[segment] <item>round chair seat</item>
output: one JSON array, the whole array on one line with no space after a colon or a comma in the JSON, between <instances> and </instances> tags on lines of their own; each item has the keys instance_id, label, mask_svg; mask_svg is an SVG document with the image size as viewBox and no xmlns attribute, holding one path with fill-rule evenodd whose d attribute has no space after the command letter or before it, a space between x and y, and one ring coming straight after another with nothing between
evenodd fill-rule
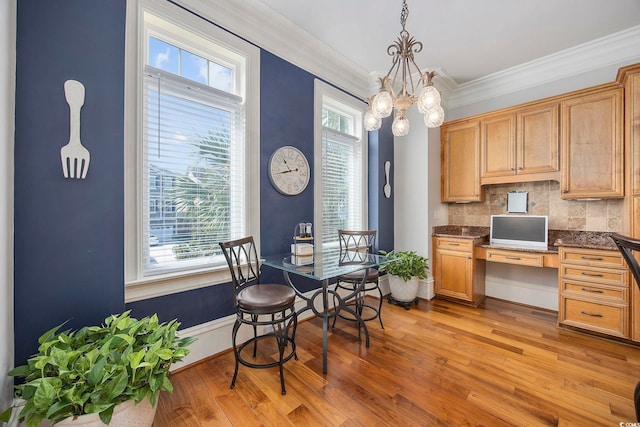
<instances>
[{"instance_id":1,"label":"round chair seat","mask_svg":"<svg viewBox=\"0 0 640 427\"><path fill-rule=\"evenodd\" d=\"M363 271L358 271L346 274L339 276L338 281L347 281L352 282L356 281L361 282L365 272ZM375 269L369 269L369 274L368 272L366 281L370 282L377 281L379 277L379 272Z\"/></svg>"},{"instance_id":2,"label":"round chair seat","mask_svg":"<svg viewBox=\"0 0 640 427\"><path fill-rule=\"evenodd\" d=\"M296 294L292 288L286 285L272 284L261 284L250 286L240 291L237 295L238 306L246 310L254 310L263 311L276 310L274 311L282 310L292 305L295 301Z\"/></svg>"}]
</instances>

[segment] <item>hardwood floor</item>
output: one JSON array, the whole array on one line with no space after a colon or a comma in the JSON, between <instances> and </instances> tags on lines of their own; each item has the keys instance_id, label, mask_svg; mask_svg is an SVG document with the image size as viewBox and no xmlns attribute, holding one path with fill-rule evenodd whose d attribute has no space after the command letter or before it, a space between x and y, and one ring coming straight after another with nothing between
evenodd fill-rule
<instances>
[{"instance_id":1,"label":"hardwood floor","mask_svg":"<svg viewBox=\"0 0 640 427\"><path fill-rule=\"evenodd\" d=\"M376 322L368 322L371 338L370 349L357 341L357 330L351 322L339 320L329 337L329 363L327 376L321 375L321 321L316 318L299 323L296 340L299 361L291 360L285 366L286 396L281 395L277 368L254 369L241 366L235 390L228 389L234 366L232 352L227 352L179 371L172 376L174 393L161 395L154 426L411 426L447 425L524 426L550 425L573 426L618 426L622 422L636 422L632 396L635 385L640 379L640 348L556 328L556 313L491 299L474 308L436 299L430 302L424 301L409 310L383 302L384 331Z\"/></svg>"}]
</instances>

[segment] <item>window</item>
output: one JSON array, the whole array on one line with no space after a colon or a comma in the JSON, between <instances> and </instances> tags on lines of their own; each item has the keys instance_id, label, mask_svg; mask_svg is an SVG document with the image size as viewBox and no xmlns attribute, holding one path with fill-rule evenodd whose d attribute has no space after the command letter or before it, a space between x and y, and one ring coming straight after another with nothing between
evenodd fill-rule
<instances>
[{"instance_id":1,"label":"window","mask_svg":"<svg viewBox=\"0 0 640 427\"><path fill-rule=\"evenodd\" d=\"M315 181L322 183L316 188L315 199L316 211L315 215L316 228L317 239L324 245L338 244L338 229L361 230L367 227L366 217L366 141L362 126L362 118L365 107L363 103L321 82L316 81L316 145L315 162L316 170Z\"/></svg>"},{"instance_id":2,"label":"window","mask_svg":"<svg viewBox=\"0 0 640 427\"><path fill-rule=\"evenodd\" d=\"M251 170L258 163L258 142L249 130L257 121L257 101L250 102L258 91L257 59L259 54L256 48L172 4L140 1L127 13L137 12L137 29L127 28L128 52L133 49L129 34L136 34L135 51L139 52L134 70L128 69L127 77L136 80L135 100L127 98L127 111L135 105L136 124L128 125L126 193L126 301L206 286L212 283L211 270L223 272L225 277L213 278L214 283L228 281L226 262L217 242L243 237L258 229L260 207L250 202L259 199L252 189L260 186ZM129 290L139 284L158 286L152 292L132 297Z\"/></svg>"}]
</instances>

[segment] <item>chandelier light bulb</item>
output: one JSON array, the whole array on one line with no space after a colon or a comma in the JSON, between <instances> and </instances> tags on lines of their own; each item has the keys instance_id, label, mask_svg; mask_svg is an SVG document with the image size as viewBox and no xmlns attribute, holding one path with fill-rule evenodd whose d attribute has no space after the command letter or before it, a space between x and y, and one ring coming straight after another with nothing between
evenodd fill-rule
<instances>
[{"instance_id":1,"label":"chandelier light bulb","mask_svg":"<svg viewBox=\"0 0 640 427\"><path fill-rule=\"evenodd\" d=\"M432 128L441 126L444 121L444 111L440 105L435 107L428 110L427 111L424 116L424 120L425 124L428 128Z\"/></svg>"},{"instance_id":2,"label":"chandelier light bulb","mask_svg":"<svg viewBox=\"0 0 640 427\"><path fill-rule=\"evenodd\" d=\"M404 136L408 134L410 130L410 124L408 120L403 112L398 112L395 117L392 126L392 132L394 136Z\"/></svg>"},{"instance_id":3,"label":"chandelier light bulb","mask_svg":"<svg viewBox=\"0 0 640 427\"><path fill-rule=\"evenodd\" d=\"M417 101L418 109L420 113L425 114L430 109L440 105L441 99L440 93L438 91L433 85L426 85L423 89Z\"/></svg>"},{"instance_id":4,"label":"chandelier light bulb","mask_svg":"<svg viewBox=\"0 0 640 427\"><path fill-rule=\"evenodd\" d=\"M393 109L393 99L391 95L387 90L383 89L375 95L372 105L371 109L378 117L383 118L390 116Z\"/></svg>"},{"instance_id":5,"label":"chandelier light bulb","mask_svg":"<svg viewBox=\"0 0 640 427\"><path fill-rule=\"evenodd\" d=\"M364 126L367 131L374 131L380 129L382 121L380 117L375 114L371 109L368 109L364 116Z\"/></svg>"}]
</instances>

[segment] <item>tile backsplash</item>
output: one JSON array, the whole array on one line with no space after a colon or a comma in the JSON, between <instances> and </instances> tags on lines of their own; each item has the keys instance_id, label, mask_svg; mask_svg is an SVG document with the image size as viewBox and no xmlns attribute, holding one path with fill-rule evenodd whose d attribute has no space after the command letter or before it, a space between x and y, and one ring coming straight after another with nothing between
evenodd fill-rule
<instances>
[{"instance_id":1,"label":"tile backsplash","mask_svg":"<svg viewBox=\"0 0 640 427\"><path fill-rule=\"evenodd\" d=\"M556 180L524 183L491 185L484 186L485 195L483 203L450 204L448 210L449 224L454 225L481 226L490 226L490 215L507 214L507 193L513 191L528 191L528 214L537 215L549 215L549 229L562 230L599 231L615 232L620 231L623 199L616 199L587 201L573 200L564 200L560 198L560 185Z\"/></svg>"}]
</instances>

